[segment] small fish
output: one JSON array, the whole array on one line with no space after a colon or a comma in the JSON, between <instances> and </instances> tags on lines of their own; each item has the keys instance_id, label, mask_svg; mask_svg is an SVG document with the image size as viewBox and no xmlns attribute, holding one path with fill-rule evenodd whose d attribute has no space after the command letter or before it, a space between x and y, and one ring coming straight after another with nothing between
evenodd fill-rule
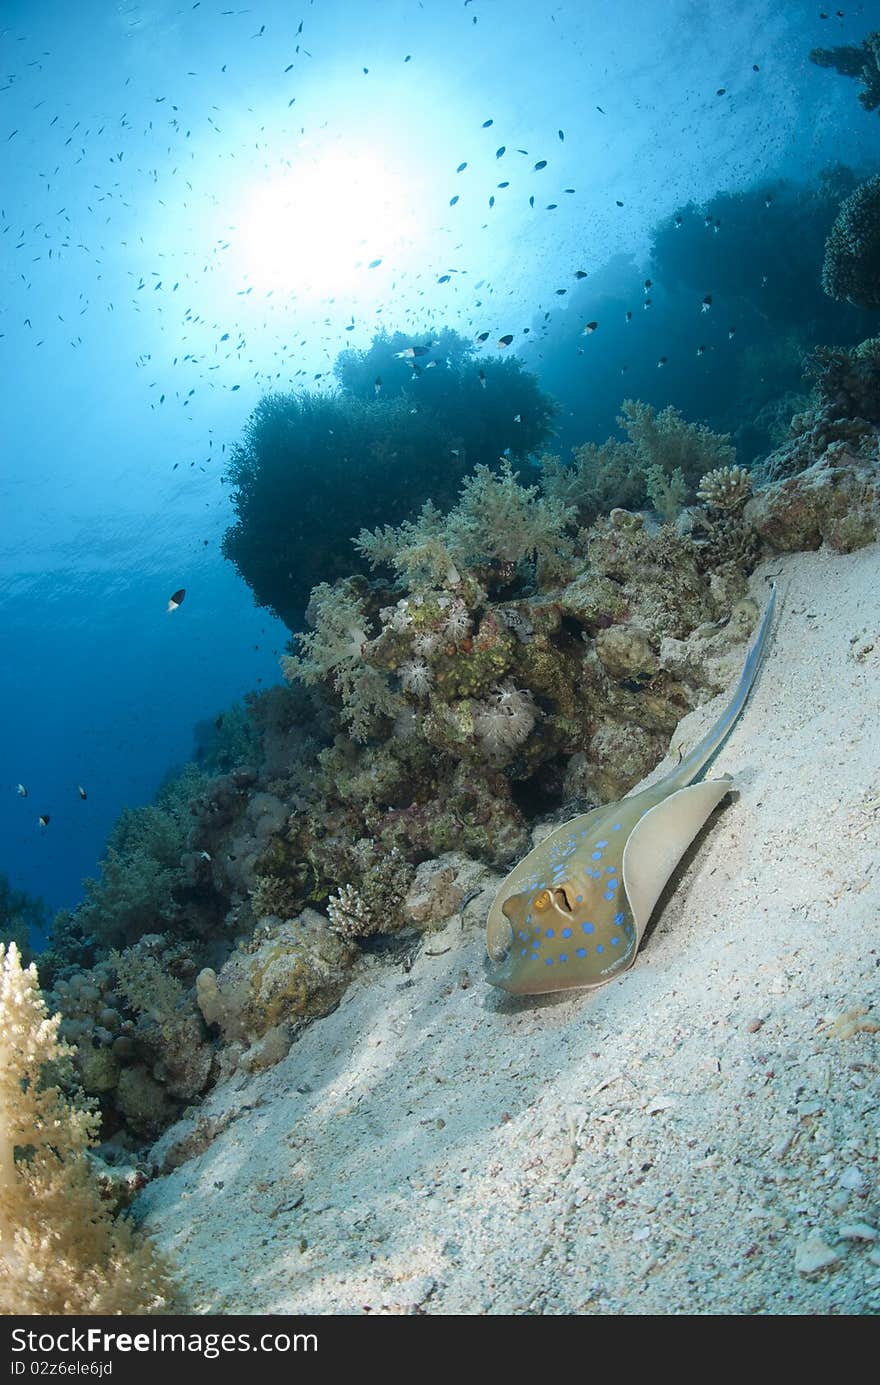
<instances>
[{"instance_id":1,"label":"small fish","mask_svg":"<svg viewBox=\"0 0 880 1385\"><path fill-rule=\"evenodd\" d=\"M680 229L683 223L683 217L677 214L674 218L674 229Z\"/></svg>"},{"instance_id":2,"label":"small fish","mask_svg":"<svg viewBox=\"0 0 880 1385\"><path fill-rule=\"evenodd\" d=\"M708 294L703 297L701 308L701 312L705 312L709 311L712 305L712 296Z\"/></svg>"},{"instance_id":3,"label":"small fish","mask_svg":"<svg viewBox=\"0 0 880 1385\"><path fill-rule=\"evenodd\" d=\"M652 300L649 296L644 299L643 306L644 310L648 310L652 305Z\"/></svg>"},{"instance_id":4,"label":"small fish","mask_svg":"<svg viewBox=\"0 0 880 1385\"><path fill-rule=\"evenodd\" d=\"M498 339L497 346L500 348L504 348L510 345L514 339L512 334L509 333L502 336Z\"/></svg>"},{"instance_id":5,"label":"small fish","mask_svg":"<svg viewBox=\"0 0 880 1385\"><path fill-rule=\"evenodd\" d=\"M400 359L414 359L428 354L429 348L418 346L410 346L395 354L395 358Z\"/></svg>"},{"instance_id":6,"label":"small fish","mask_svg":"<svg viewBox=\"0 0 880 1385\"><path fill-rule=\"evenodd\" d=\"M633 965L637 951L660 896L678 862L732 785L729 775L700 781L699 777L728 735L749 697L769 636L775 601L774 586L732 699L711 730L671 772L647 789L584 814L555 829L513 869L502 884L488 914L486 932L488 982L511 993L526 995L604 985Z\"/></svg>"},{"instance_id":7,"label":"small fish","mask_svg":"<svg viewBox=\"0 0 880 1385\"><path fill-rule=\"evenodd\" d=\"M658 369L662 368L666 365L668 361L668 357L664 356L659 357L657 364Z\"/></svg>"},{"instance_id":8,"label":"small fish","mask_svg":"<svg viewBox=\"0 0 880 1385\"><path fill-rule=\"evenodd\" d=\"M632 319L632 310L626 310L625 315L625 320L628 324Z\"/></svg>"},{"instance_id":9,"label":"small fish","mask_svg":"<svg viewBox=\"0 0 880 1385\"><path fill-rule=\"evenodd\" d=\"M381 376L377 376L374 382L374 395L379 396L381 392L382 388L382 381Z\"/></svg>"},{"instance_id":10,"label":"small fish","mask_svg":"<svg viewBox=\"0 0 880 1385\"><path fill-rule=\"evenodd\" d=\"M494 122L493 118L489 118L482 123L482 128L486 129L490 127Z\"/></svg>"},{"instance_id":11,"label":"small fish","mask_svg":"<svg viewBox=\"0 0 880 1385\"><path fill-rule=\"evenodd\" d=\"M478 343L483 343L488 339L489 335L489 331L485 331L477 335L475 339Z\"/></svg>"},{"instance_id":12,"label":"small fish","mask_svg":"<svg viewBox=\"0 0 880 1385\"><path fill-rule=\"evenodd\" d=\"M533 195L529 197L529 203L530 207L534 208L535 200Z\"/></svg>"},{"instance_id":13,"label":"small fish","mask_svg":"<svg viewBox=\"0 0 880 1385\"><path fill-rule=\"evenodd\" d=\"M593 320L585 324L582 334L587 335L591 334L596 331L599 325L597 321Z\"/></svg>"},{"instance_id":14,"label":"small fish","mask_svg":"<svg viewBox=\"0 0 880 1385\"><path fill-rule=\"evenodd\" d=\"M480 369L478 376L480 383L481 387L485 390L487 387L487 378L484 371Z\"/></svg>"},{"instance_id":15,"label":"small fish","mask_svg":"<svg viewBox=\"0 0 880 1385\"><path fill-rule=\"evenodd\" d=\"M564 143L565 135L563 129L558 129L557 133L560 141Z\"/></svg>"},{"instance_id":16,"label":"small fish","mask_svg":"<svg viewBox=\"0 0 880 1385\"><path fill-rule=\"evenodd\" d=\"M724 96L727 89L722 87L716 90L716 96Z\"/></svg>"},{"instance_id":17,"label":"small fish","mask_svg":"<svg viewBox=\"0 0 880 1385\"><path fill-rule=\"evenodd\" d=\"M521 414L517 413L514 417L513 421L517 423L521 423L522 419Z\"/></svg>"},{"instance_id":18,"label":"small fish","mask_svg":"<svg viewBox=\"0 0 880 1385\"><path fill-rule=\"evenodd\" d=\"M652 280L649 278L645 278L643 285L643 291L647 294L652 287Z\"/></svg>"},{"instance_id":19,"label":"small fish","mask_svg":"<svg viewBox=\"0 0 880 1385\"><path fill-rule=\"evenodd\" d=\"M616 205L619 207L623 207L624 205L623 201L618 199L616 199Z\"/></svg>"},{"instance_id":20,"label":"small fish","mask_svg":"<svg viewBox=\"0 0 880 1385\"><path fill-rule=\"evenodd\" d=\"M771 195L768 194L765 198L764 201L765 208L769 208L771 205L773 200Z\"/></svg>"},{"instance_id":21,"label":"small fish","mask_svg":"<svg viewBox=\"0 0 880 1385\"><path fill-rule=\"evenodd\" d=\"M377 258L369 263L368 268L373 269L380 266L382 263L382 258Z\"/></svg>"},{"instance_id":22,"label":"small fish","mask_svg":"<svg viewBox=\"0 0 880 1385\"><path fill-rule=\"evenodd\" d=\"M598 105L596 105L595 109L600 113L605 114L607 114L606 113L602 107Z\"/></svg>"},{"instance_id":23,"label":"small fish","mask_svg":"<svg viewBox=\"0 0 880 1385\"><path fill-rule=\"evenodd\" d=\"M731 327L728 332L728 338L729 340L733 338L736 330L735 327Z\"/></svg>"},{"instance_id":24,"label":"small fish","mask_svg":"<svg viewBox=\"0 0 880 1385\"><path fill-rule=\"evenodd\" d=\"M588 272L581 270L577 270L574 275L575 279L580 280L588 277Z\"/></svg>"},{"instance_id":25,"label":"small fish","mask_svg":"<svg viewBox=\"0 0 880 1385\"><path fill-rule=\"evenodd\" d=\"M175 591L169 599L167 607L167 614L177 610L185 598L186 590L182 588Z\"/></svg>"},{"instance_id":26,"label":"small fish","mask_svg":"<svg viewBox=\"0 0 880 1385\"><path fill-rule=\"evenodd\" d=\"M38 817L38 824L41 828L45 828L49 825L50 817L47 813Z\"/></svg>"},{"instance_id":27,"label":"small fish","mask_svg":"<svg viewBox=\"0 0 880 1385\"><path fill-rule=\"evenodd\" d=\"M28 797L28 789L21 782L17 786L17 791L18 795L24 798Z\"/></svg>"},{"instance_id":28,"label":"small fish","mask_svg":"<svg viewBox=\"0 0 880 1385\"><path fill-rule=\"evenodd\" d=\"M535 163L533 167L533 171L539 171L544 169L547 165L547 160L540 160Z\"/></svg>"},{"instance_id":29,"label":"small fish","mask_svg":"<svg viewBox=\"0 0 880 1385\"><path fill-rule=\"evenodd\" d=\"M199 851L199 858L207 862L211 862L212 858L209 852L205 850Z\"/></svg>"},{"instance_id":30,"label":"small fish","mask_svg":"<svg viewBox=\"0 0 880 1385\"><path fill-rule=\"evenodd\" d=\"M456 205L460 199L458 193L449 200L449 206L451 207Z\"/></svg>"},{"instance_id":31,"label":"small fish","mask_svg":"<svg viewBox=\"0 0 880 1385\"><path fill-rule=\"evenodd\" d=\"M696 353L698 357L702 356L705 352L705 345L698 345Z\"/></svg>"},{"instance_id":32,"label":"small fish","mask_svg":"<svg viewBox=\"0 0 880 1385\"><path fill-rule=\"evenodd\" d=\"M499 159L503 156L506 151L506 146L500 146L496 151L495 158Z\"/></svg>"},{"instance_id":33,"label":"small fish","mask_svg":"<svg viewBox=\"0 0 880 1385\"><path fill-rule=\"evenodd\" d=\"M456 172L458 174L465 170L467 166L467 162L463 162L458 165Z\"/></svg>"},{"instance_id":34,"label":"small fish","mask_svg":"<svg viewBox=\"0 0 880 1385\"><path fill-rule=\"evenodd\" d=\"M84 801L87 800L88 795L87 792L82 785L78 785L78 792L80 799Z\"/></svg>"}]
</instances>

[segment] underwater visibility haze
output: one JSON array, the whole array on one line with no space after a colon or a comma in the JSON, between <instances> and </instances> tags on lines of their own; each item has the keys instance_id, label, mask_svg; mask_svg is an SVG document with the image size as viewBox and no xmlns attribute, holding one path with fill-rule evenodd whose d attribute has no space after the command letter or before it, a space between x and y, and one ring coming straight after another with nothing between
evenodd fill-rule
<instances>
[{"instance_id":1,"label":"underwater visibility haze","mask_svg":"<svg viewBox=\"0 0 880 1385\"><path fill-rule=\"evenodd\" d=\"M77 1299L66 1271L41 1267L27 1312L157 1311L177 1301L169 1267L86 1188L76 1160L95 1141L113 1174L116 1208L205 1146L167 1133L234 1075L268 1073L382 959L400 967L449 918L489 928L489 981L532 996L569 960L549 931L523 965L508 955L536 923L525 891L504 904L503 877L535 893L570 937L584 910L531 832L550 817L547 855L569 820L623 800L663 759L680 718L733 685L769 594L769 558L812 550L849 555L875 542L880 391L880 3L836 9L770 0L559 0L303 0L287 3L6 0L0 12L0 614L0 938L31 960L94 1114L55 1090L68 1149L43 1149L29 1108L0 1137L0 1257L18 1232L8 1193L24 1163L61 1160L81 1222L96 1216L100 1231L86 1252L71 1232L66 1264L98 1266ZM664 883L728 784L679 786L706 806L654 873L627 941L629 965ZM44 1002L9 950L2 1002L37 1026ZM59 1057L52 1033L29 1058L6 1053L10 1110L38 1065ZM610 947L627 916L623 875L605 882ZM615 974L582 937L575 987ZM130 1267L123 1292L101 1270L115 1258ZM307 1311L343 1309L315 1289ZM479 1295L435 1311L481 1311Z\"/></svg>"}]
</instances>

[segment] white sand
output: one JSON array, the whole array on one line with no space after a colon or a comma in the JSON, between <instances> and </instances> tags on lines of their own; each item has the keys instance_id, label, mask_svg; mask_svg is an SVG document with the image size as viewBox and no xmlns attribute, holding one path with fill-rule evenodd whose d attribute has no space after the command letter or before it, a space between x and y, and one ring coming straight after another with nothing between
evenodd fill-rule
<instances>
[{"instance_id":1,"label":"white sand","mask_svg":"<svg viewBox=\"0 0 880 1385\"><path fill-rule=\"evenodd\" d=\"M280 1065L254 1079L237 1078L209 1095L198 1118L215 1136L200 1155L146 1189L147 1226L176 1260L198 1313L866 1313L880 1310L880 1189L878 1183L880 960L878 833L880 826L880 550L876 545L852 555L798 554L762 565L752 589L763 603L768 573L781 573L782 608L759 684L715 767L734 776L737 793L714 816L674 879L632 971L600 991L513 1001L482 980L483 922L489 895L422 942L412 970L370 958L335 1013L307 1030ZM721 710L723 696L687 717L673 740L692 744Z\"/></svg>"}]
</instances>

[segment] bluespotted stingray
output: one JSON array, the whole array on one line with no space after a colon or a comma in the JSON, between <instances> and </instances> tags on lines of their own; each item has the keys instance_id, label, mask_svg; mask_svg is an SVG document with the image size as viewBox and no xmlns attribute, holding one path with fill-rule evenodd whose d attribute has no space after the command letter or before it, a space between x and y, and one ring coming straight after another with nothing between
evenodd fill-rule
<instances>
[{"instance_id":1,"label":"bluespotted stingray","mask_svg":"<svg viewBox=\"0 0 880 1385\"><path fill-rule=\"evenodd\" d=\"M731 785L730 775L696 782L733 727L751 691L769 635L776 596L774 587L732 700L710 731L670 773L648 789L591 811L560 826L526 856L506 877L489 912L487 923L488 981L516 995L602 986L633 965L637 950L661 892L681 857Z\"/></svg>"}]
</instances>

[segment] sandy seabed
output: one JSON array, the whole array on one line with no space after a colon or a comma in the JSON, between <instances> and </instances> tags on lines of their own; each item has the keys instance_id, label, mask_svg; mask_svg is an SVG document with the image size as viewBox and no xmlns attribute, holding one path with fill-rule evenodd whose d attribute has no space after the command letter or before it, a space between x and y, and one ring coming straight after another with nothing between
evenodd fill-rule
<instances>
[{"instance_id":1,"label":"sandy seabed","mask_svg":"<svg viewBox=\"0 0 880 1385\"><path fill-rule=\"evenodd\" d=\"M880 1309L880 851L880 547L873 545L849 556L826 552L786 555L760 566L751 589L763 606L768 575L779 575L781 606L759 684L711 772L733 774L735 790L711 819L671 880L632 971L599 991L513 1000L483 980L484 920L497 876L461 916L422 938L409 971L400 958L367 957L337 1010L302 1033L285 1060L258 1077L237 1076L211 1093L187 1125L201 1133L202 1152L145 1190L146 1226L175 1261L196 1313L652 1314L866 1314ZM672 743L692 745L720 713L725 695L685 717Z\"/></svg>"}]
</instances>

